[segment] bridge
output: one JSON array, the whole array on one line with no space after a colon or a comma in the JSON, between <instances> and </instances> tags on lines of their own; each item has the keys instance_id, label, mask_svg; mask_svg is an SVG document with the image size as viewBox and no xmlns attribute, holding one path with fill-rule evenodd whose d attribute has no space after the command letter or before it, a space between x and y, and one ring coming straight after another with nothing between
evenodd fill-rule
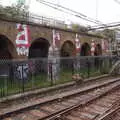
<instances>
[{"instance_id":1,"label":"bridge","mask_svg":"<svg viewBox=\"0 0 120 120\"><path fill-rule=\"evenodd\" d=\"M53 46L53 31L59 35L59 40L60 38L58 49L59 52L61 57L75 56L76 54L76 43L75 39L77 39L79 40L80 48L79 53L77 53L81 56L90 56L91 54L91 44L93 40L95 44L95 46L94 55L98 56L99 55L108 54L107 52L108 48L106 49L105 47L107 46L103 43L108 43L108 41L107 39L100 36L93 35L91 34L74 31L70 29L63 27L65 28L55 26L51 26L46 24L41 24L29 21L29 22L20 21L8 19L2 19L1 17L0 22L0 59L24 59L42 57L48 57L49 49L50 46ZM18 23L22 24L26 24L29 28L29 32L30 38L28 50L28 55L24 54L18 54L16 40L18 34L18 30L16 26Z\"/></svg>"}]
</instances>

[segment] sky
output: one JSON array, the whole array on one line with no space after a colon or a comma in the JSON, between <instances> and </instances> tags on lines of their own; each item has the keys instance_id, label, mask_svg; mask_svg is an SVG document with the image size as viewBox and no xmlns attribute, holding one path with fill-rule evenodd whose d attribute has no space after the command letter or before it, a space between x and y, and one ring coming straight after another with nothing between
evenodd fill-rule
<instances>
[{"instance_id":1,"label":"sky","mask_svg":"<svg viewBox=\"0 0 120 120\"><path fill-rule=\"evenodd\" d=\"M100 21L105 24L108 23L115 22L119 22L120 20L120 3L119 5L116 1L118 0L46 0L46 1L61 5L74 10L81 13L86 15L87 16L91 18L96 19ZM81 19L67 14L63 13L51 8L40 3L35 0L26 0L26 2L30 4L29 7L30 12L37 14L41 16L51 17L57 19L64 21L69 24L73 22L76 23L84 25L95 25L95 24ZM12 3L17 0L1 0L2 4L4 5L8 5L12 4Z\"/></svg>"}]
</instances>

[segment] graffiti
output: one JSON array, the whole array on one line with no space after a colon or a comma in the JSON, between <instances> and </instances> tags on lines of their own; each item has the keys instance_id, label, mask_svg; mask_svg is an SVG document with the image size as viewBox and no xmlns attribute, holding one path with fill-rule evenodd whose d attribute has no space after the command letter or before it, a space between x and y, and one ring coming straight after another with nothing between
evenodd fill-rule
<instances>
[{"instance_id":1,"label":"graffiti","mask_svg":"<svg viewBox=\"0 0 120 120\"><path fill-rule=\"evenodd\" d=\"M50 80L54 80L52 81L54 82L59 79L60 63L59 59L55 58L51 58L53 59L49 59L48 62L48 77Z\"/></svg>"},{"instance_id":2,"label":"graffiti","mask_svg":"<svg viewBox=\"0 0 120 120\"><path fill-rule=\"evenodd\" d=\"M54 29L53 31L53 39L52 44L54 48L59 48L60 46L60 35L58 31L57 33Z\"/></svg>"},{"instance_id":3,"label":"graffiti","mask_svg":"<svg viewBox=\"0 0 120 120\"><path fill-rule=\"evenodd\" d=\"M104 52L108 52L107 51L109 48L109 44L107 40L102 40L101 43L102 49Z\"/></svg>"},{"instance_id":4,"label":"graffiti","mask_svg":"<svg viewBox=\"0 0 120 120\"><path fill-rule=\"evenodd\" d=\"M76 34L75 43L76 48L76 52L79 53L80 52L80 48L81 46L80 41L78 37L78 34Z\"/></svg>"},{"instance_id":5,"label":"graffiti","mask_svg":"<svg viewBox=\"0 0 120 120\"><path fill-rule=\"evenodd\" d=\"M17 24L17 28L18 32L16 39L16 43L17 51L18 55L24 55L28 56L29 47L29 43L30 37L29 38L30 33L29 35L29 29L27 25Z\"/></svg>"},{"instance_id":6,"label":"graffiti","mask_svg":"<svg viewBox=\"0 0 120 120\"><path fill-rule=\"evenodd\" d=\"M15 77L20 80L24 80L28 79L29 69L29 68L28 64L23 64L25 65L17 65L16 68L15 73Z\"/></svg>"},{"instance_id":7,"label":"graffiti","mask_svg":"<svg viewBox=\"0 0 120 120\"><path fill-rule=\"evenodd\" d=\"M59 53L58 49L54 49L54 51L51 45L49 49L48 60L48 78L49 80L53 80L54 83L57 79L58 81L59 76L60 66L60 60L56 57L59 57Z\"/></svg>"},{"instance_id":8,"label":"graffiti","mask_svg":"<svg viewBox=\"0 0 120 120\"><path fill-rule=\"evenodd\" d=\"M24 55L28 56L29 50L30 49L24 46L20 47L17 47L17 51L18 55Z\"/></svg>"},{"instance_id":9,"label":"graffiti","mask_svg":"<svg viewBox=\"0 0 120 120\"><path fill-rule=\"evenodd\" d=\"M79 73L80 67L80 60L79 59L75 59L73 62L74 71L77 73Z\"/></svg>"},{"instance_id":10,"label":"graffiti","mask_svg":"<svg viewBox=\"0 0 120 120\"><path fill-rule=\"evenodd\" d=\"M96 45L95 41L93 40L92 39L91 46L91 55L94 56Z\"/></svg>"}]
</instances>

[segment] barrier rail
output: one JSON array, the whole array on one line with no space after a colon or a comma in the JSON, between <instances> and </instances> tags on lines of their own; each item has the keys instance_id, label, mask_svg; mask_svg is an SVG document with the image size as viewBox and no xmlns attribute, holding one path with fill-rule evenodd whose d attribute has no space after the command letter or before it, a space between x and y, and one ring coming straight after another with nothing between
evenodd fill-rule
<instances>
[{"instance_id":1,"label":"barrier rail","mask_svg":"<svg viewBox=\"0 0 120 120\"><path fill-rule=\"evenodd\" d=\"M118 60L118 57L113 56L109 57L107 56L103 56L105 57L85 57L65 58L48 58L32 59L16 61L17 60L1 60L0 63L0 97L7 96L12 94L21 93L26 91L35 89L40 88L51 86L58 84L61 84L67 82L72 81L72 76L76 74L78 74L83 77L86 78L88 78L94 76L98 76L100 75L109 73L110 69L111 69L113 64Z\"/></svg>"},{"instance_id":2,"label":"barrier rail","mask_svg":"<svg viewBox=\"0 0 120 120\"><path fill-rule=\"evenodd\" d=\"M15 20L13 21L17 20L16 21L24 22L28 22L32 23L39 24L47 26L56 27L66 29L64 28L70 27L66 24L65 23L64 21L63 21L51 18L48 18L43 16L39 16L32 13L29 15L14 16L13 16L10 14L6 14L0 13L1 19L4 18L2 19L11 20Z\"/></svg>"}]
</instances>

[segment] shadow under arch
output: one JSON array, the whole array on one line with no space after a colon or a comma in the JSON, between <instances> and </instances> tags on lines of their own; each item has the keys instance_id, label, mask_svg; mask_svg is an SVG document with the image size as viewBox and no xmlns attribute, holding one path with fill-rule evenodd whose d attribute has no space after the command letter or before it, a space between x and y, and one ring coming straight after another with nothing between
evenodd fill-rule
<instances>
[{"instance_id":1,"label":"shadow under arch","mask_svg":"<svg viewBox=\"0 0 120 120\"><path fill-rule=\"evenodd\" d=\"M66 57L66 58L62 59L61 59L60 63L61 69L61 73L63 73L64 75L65 71L66 73L71 71L69 70L73 70L73 59L69 58L68 59L67 57L71 57L74 56L75 46L71 41L68 40L64 42L61 48L60 52L60 56L62 57Z\"/></svg>"},{"instance_id":2,"label":"shadow under arch","mask_svg":"<svg viewBox=\"0 0 120 120\"><path fill-rule=\"evenodd\" d=\"M70 41L68 40L64 42L61 48L60 52L60 56L63 57L69 57L75 55L73 54L75 50L75 45Z\"/></svg>"},{"instance_id":3,"label":"shadow under arch","mask_svg":"<svg viewBox=\"0 0 120 120\"><path fill-rule=\"evenodd\" d=\"M43 58L48 57L48 53L49 47L50 46L49 41L43 38L39 38L35 40L31 45L29 49L29 58L38 58L45 57Z\"/></svg>"},{"instance_id":4,"label":"shadow under arch","mask_svg":"<svg viewBox=\"0 0 120 120\"><path fill-rule=\"evenodd\" d=\"M97 44L95 48L95 50L94 55L97 56L101 56L102 54L102 48L100 44ZM102 59L100 59L96 57L95 60L95 65L96 69L100 69L102 65Z\"/></svg>"},{"instance_id":5,"label":"shadow under arch","mask_svg":"<svg viewBox=\"0 0 120 120\"><path fill-rule=\"evenodd\" d=\"M1 60L6 59L13 59L14 57L17 53L15 48L13 44L6 36L2 35L0 35L0 59L3 59Z\"/></svg>"},{"instance_id":6,"label":"shadow under arch","mask_svg":"<svg viewBox=\"0 0 120 120\"><path fill-rule=\"evenodd\" d=\"M99 56L102 55L102 48L100 44L97 44L95 48L95 54L94 52L95 56Z\"/></svg>"},{"instance_id":7,"label":"shadow under arch","mask_svg":"<svg viewBox=\"0 0 120 120\"><path fill-rule=\"evenodd\" d=\"M32 59L36 59L35 61L32 61L30 64L31 67L33 72L35 73L33 74L40 76L45 76L46 78L47 74L48 67L48 63L47 59L42 59L43 58L48 58L48 53L49 47L50 45L48 40L44 38L39 38L35 40L34 40L31 45L29 49L29 54L28 58L31 59L32 57ZM35 58L41 58L39 59L37 59Z\"/></svg>"},{"instance_id":8,"label":"shadow under arch","mask_svg":"<svg viewBox=\"0 0 120 120\"><path fill-rule=\"evenodd\" d=\"M10 60L16 58L14 57L18 55L17 54L16 49L14 45L9 38L4 35L0 35L0 76L4 77L8 77L8 75L10 79L12 75L13 77L13 71L12 67L13 69L11 62L3 61L4 60Z\"/></svg>"},{"instance_id":9,"label":"shadow under arch","mask_svg":"<svg viewBox=\"0 0 120 120\"><path fill-rule=\"evenodd\" d=\"M90 56L91 54L90 50L90 46L87 42L83 44L81 48L80 55L81 56Z\"/></svg>"}]
</instances>

